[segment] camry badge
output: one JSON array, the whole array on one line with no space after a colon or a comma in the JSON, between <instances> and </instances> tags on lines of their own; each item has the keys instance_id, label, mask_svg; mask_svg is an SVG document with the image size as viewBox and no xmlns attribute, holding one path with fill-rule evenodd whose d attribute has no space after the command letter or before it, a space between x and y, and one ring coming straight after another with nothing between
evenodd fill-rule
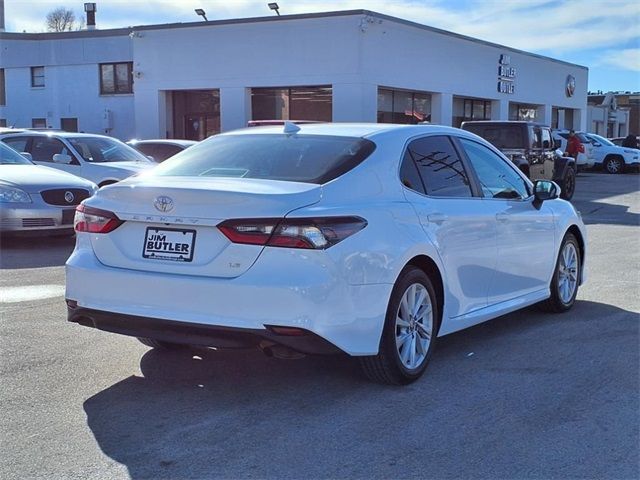
<instances>
[{"instance_id":1,"label":"camry badge","mask_svg":"<svg viewBox=\"0 0 640 480\"><path fill-rule=\"evenodd\" d=\"M70 191L66 191L64 195L64 198L66 202L70 204L73 203L74 199L75 199L74 194Z\"/></svg>"},{"instance_id":2,"label":"camry badge","mask_svg":"<svg viewBox=\"0 0 640 480\"><path fill-rule=\"evenodd\" d=\"M166 196L160 196L155 199L154 204L155 207L158 211L166 213L174 209L174 202L170 197Z\"/></svg>"}]
</instances>

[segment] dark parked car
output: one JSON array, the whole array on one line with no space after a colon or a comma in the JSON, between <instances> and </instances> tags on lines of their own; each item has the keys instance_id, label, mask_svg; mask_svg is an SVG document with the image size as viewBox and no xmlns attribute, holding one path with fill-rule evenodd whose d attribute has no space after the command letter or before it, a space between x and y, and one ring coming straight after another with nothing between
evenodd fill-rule
<instances>
[{"instance_id":1,"label":"dark parked car","mask_svg":"<svg viewBox=\"0 0 640 480\"><path fill-rule=\"evenodd\" d=\"M544 179L554 181L560 185L563 199L570 200L575 192L575 180L577 168L575 159L562 156L561 152L557 151L559 145L553 140L550 127L538 123L522 121L469 121L462 124L461 128L476 134L493 144L497 148L525 173L532 180Z\"/></svg>"},{"instance_id":2,"label":"dark parked car","mask_svg":"<svg viewBox=\"0 0 640 480\"><path fill-rule=\"evenodd\" d=\"M197 143L197 141L176 139L157 139L153 140L131 140L126 143L145 155L152 158L156 162L160 163L169 158Z\"/></svg>"}]
</instances>

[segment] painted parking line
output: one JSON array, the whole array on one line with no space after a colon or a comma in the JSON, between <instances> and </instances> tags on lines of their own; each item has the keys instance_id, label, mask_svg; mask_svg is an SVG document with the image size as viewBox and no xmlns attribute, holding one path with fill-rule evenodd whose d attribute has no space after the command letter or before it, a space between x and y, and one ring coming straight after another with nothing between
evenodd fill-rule
<instances>
[{"instance_id":1,"label":"painted parking line","mask_svg":"<svg viewBox=\"0 0 640 480\"><path fill-rule=\"evenodd\" d=\"M64 296L65 289L65 285L55 285L52 284L48 285L21 286L15 287L2 287L0 290L0 303L14 303L39 300Z\"/></svg>"}]
</instances>

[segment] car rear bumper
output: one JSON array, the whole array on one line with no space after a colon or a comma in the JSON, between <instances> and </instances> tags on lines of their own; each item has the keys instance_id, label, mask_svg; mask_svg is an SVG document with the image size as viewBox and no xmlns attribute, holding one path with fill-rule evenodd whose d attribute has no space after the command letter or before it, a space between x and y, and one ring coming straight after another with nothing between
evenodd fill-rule
<instances>
[{"instance_id":1,"label":"car rear bumper","mask_svg":"<svg viewBox=\"0 0 640 480\"><path fill-rule=\"evenodd\" d=\"M121 314L78 307L74 308L67 307L68 321L105 331L136 337L151 338L157 340L174 343L222 348L240 348L257 346L264 342L270 345L280 345L304 354L319 354L324 355L341 353L340 349L312 332L300 329L296 335L283 335L266 328L262 329L246 329L208 325Z\"/></svg>"},{"instance_id":2,"label":"car rear bumper","mask_svg":"<svg viewBox=\"0 0 640 480\"><path fill-rule=\"evenodd\" d=\"M96 323L78 322L89 326L112 325L117 317L128 319L134 317L147 319L144 330L152 324L171 326L169 334L159 337L152 332L164 332L163 327L146 333L134 329L129 333L118 326L117 333L161 339L167 341L207 344L201 341L193 342L184 340L187 331L195 325L207 331L216 331L230 329L256 337L269 339L267 326L279 326L303 329L321 338L350 355L371 355L377 353L387 307L393 284L350 285L333 273L329 265L307 259L301 254L295 260L289 249L265 249L256 263L243 275L230 279L140 271L106 266L101 264L91 249L88 234L78 234L76 249L66 264L67 289L65 297L78 303L78 311L70 314L70 319L77 318L82 309L101 312L87 318L96 318ZM173 333L180 324L186 328L173 339ZM176 322L169 325L163 321Z\"/></svg>"}]
</instances>

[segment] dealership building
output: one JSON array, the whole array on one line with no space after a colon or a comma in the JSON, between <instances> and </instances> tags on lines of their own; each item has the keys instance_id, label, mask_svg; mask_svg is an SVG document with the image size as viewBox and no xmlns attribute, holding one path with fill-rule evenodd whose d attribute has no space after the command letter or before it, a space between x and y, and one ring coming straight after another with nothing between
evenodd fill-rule
<instances>
[{"instance_id":1,"label":"dealership building","mask_svg":"<svg viewBox=\"0 0 640 480\"><path fill-rule=\"evenodd\" d=\"M587 91L588 69L584 67L364 10L143 26L115 29L52 33L0 33L0 126L52 128L108 134L120 138L174 138L201 139L218 132L245 127L249 121L282 119L351 122L431 123L458 126L462 121L488 119L533 120L557 127L584 130L587 124Z\"/></svg>"}]
</instances>

